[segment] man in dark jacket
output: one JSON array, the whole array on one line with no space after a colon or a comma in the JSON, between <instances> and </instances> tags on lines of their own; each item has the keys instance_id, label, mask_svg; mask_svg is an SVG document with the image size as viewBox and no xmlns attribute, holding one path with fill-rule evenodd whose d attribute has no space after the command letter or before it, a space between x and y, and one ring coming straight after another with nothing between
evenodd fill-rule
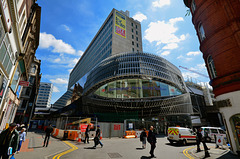
<instances>
[{"instance_id":1,"label":"man in dark jacket","mask_svg":"<svg viewBox=\"0 0 240 159\"><path fill-rule=\"evenodd\" d=\"M151 126L149 132L147 139L148 142L150 143L151 147L150 153L152 158L155 157L154 154L154 150L156 147L156 137L154 131L153 133L153 128L155 127Z\"/></svg>"},{"instance_id":2,"label":"man in dark jacket","mask_svg":"<svg viewBox=\"0 0 240 159\"><path fill-rule=\"evenodd\" d=\"M200 143L202 142L204 149L205 153L205 157L210 157L208 150L209 150L205 142L206 141L206 137L205 134L203 138L203 136L201 132L202 132L202 130L200 127L197 132L196 141L197 139L197 152L200 152L201 151L200 147Z\"/></svg>"},{"instance_id":3,"label":"man in dark jacket","mask_svg":"<svg viewBox=\"0 0 240 159\"><path fill-rule=\"evenodd\" d=\"M9 147L12 147L12 155L14 155L18 147L19 138L19 134L16 129L16 123L12 123L10 124L8 129L2 131L0 135L0 159L2 156L2 159L8 159L9 157L8 151Z\"/></svg>"},{"instance_id":4,"label":"man in dark jacket","mask_svg":"<svg viewBox=\"0 0 240 159\"><path fill-rule=\"evenodd\" d=\"M48 145L48 141L49 143L50 136L53 130L53 128L51 124L46 128L46 131L45 129L46 134L43 147L46 145L47 148Z\"/></svg>"},{"instance_id":5,"label":"man in dark jacket","mask_svg":"<svg viewBox=\"0 0 240 159\"><path fill-rule=\"evenodd\" d=\"M84 143L86 143L86 141L89 145L89 138L90 128L90 124L88 124L88 125L85 132L85 139Z\"/></svg>"},{"instance_id":6,"label":"man in dark jacket","mask_svg":"<svg viewBox=\"0 0 240 159\"><path fill-rule=\"evenodd\" d=\"M100 127L98 124L97 128L96 135L94 139L95 144L94 147L95 149L97 145L100 144L102 148L103 146L103 145L100 140L101 130L100 132Z\"/></svg>"}]
</instances>

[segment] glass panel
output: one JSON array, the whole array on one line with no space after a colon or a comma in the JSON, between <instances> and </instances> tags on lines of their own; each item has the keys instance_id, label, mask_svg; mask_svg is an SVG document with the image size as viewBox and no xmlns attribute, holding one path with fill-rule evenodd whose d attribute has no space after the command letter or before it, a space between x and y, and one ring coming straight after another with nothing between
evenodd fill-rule
<instances>
[{"instance_id":1,"label":"glass panel","mask_svg":"<svg viewBox=\"0 0 240 159\"><path fill-rule=\"evenodd\" d=\"M236 140L237 138L236 143L238 139L238 143L240 146L240 114L237 115L234 115L232 118L232 125L233 123L232 128L234 133L235 131L236 138Z\"/></svg>"},{"instance_id":2,"label":"glass panel","mask_svg":"<svg viewBox=\"0 0 240 159\"><path fill-rule=\"evenodd\" d=\"M116 82L110 82L112 83L108 83L108 97L111 98L116 98Z\"/></svg>"},{"instance_id":3,"label":"glass panel","mask_svg":"<svg viewBox=\"0 0 240 159\"><path fill-rule=\"evenodd\" d=\"M169 89L167 84L163 83L160 82L160 84L161 96L169 96L170 94L169 93Z\"/></svg>"},{"instance_id":4,"label":"glass panel","mask_svg":"<svg viewBox=\"0 0 240 159\"><path fill-rule=\"evenodd\" d=\"M211 131L211 133L217 133L218 135L218 133L217 129L210 129Z\"/></svg>"},{"instance_id":5,"label":"glass panel","mask_svg":"<svg viewBox=\"0 0 240 159\"><path fill-rule=\"evenodd\" d=\"M153 95L154 96L161 96L160 91L160 82L154 81L152 82L153 88L153 93L152 91Z\"/></svg>"},{"instance_id":6,"label":"glass panel","mask_svg":"<svg viewBox=\"0 0 240 159\"><path fill-rule=\"evenodd\" d=\"M128 92L129 98L135 98L139 97L139 92L140 88L138 86L138 80L136 79L129 79L128 81L129 87L129 91Z\"/></svg>"},{"instance_id":7,"label":"glass panel","mask_svg":"<svg viewBox=\"0 0 240 159\"><path fill-rule=\"evenodd\" d=\"M9 62L11 61L9 61L10 59L10 58L8 54L6 54L6 56L3 62L3 65L6 70L8 63Z\"/></svg>"},{"instance_id":8,"label":"glass panel","mask_svg":"<svg viewBox=\"0 0 240 159\"><path fill-rule=\"evenodd\" d=\"M0 61L3 61L4 57L6 53L6 49L7 51L5 44L3 43L0 49Z\"/></svg>"},{"instance_id":9,"label":"glass panel","mask_svg":"<svg viewBox=\"0 0 240 159\"><path fill-rule=\"evenodd\" d=\"M100 89L100 96L107 97L107 91L108 91L107 87L108 87L106 83L105 85L101 86Z\"/></svg>"}]
</instances>

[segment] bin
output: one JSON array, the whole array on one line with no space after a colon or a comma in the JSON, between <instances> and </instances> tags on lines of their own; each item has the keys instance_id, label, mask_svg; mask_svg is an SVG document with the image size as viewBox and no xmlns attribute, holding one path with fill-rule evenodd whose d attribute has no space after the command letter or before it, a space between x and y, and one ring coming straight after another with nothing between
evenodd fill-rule
<instances>
[{"instance_id":1,"label":"bin","mask_svg":"<svg viewBox=\"0 0 240 159\"><path fill-rule=\"evenodd\" d=\"M68 137L68 131L64 131L63 140L66 140Z\"/></svg>"}]
</instances>

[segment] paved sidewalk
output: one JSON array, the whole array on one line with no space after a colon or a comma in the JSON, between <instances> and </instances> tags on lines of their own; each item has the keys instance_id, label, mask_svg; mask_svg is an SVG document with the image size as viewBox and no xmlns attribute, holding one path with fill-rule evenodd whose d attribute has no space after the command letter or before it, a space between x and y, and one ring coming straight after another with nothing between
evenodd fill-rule
<instances>
[{"instance_id":1,"label":"paved sidewalk","mask_svg":"<svg viewBox=\"0 0 240 159\"><path fill-rule=\"evenodd\" d=\"M27 133L26 141L24 142L23 143L21 148L20 153L14 155L15 158L18 159L43 159L48 157L46 156L51 156L52 154L56 154L62 151L69 149L69 146L67 145L63 142L58 139L53 138L51 137L49 141L48 147L43 147L44 137L45 139L45 133L42 131L32 131Z\"/></svg>"},{"instance_id":2,"label":"paved sidewalk","mask_svg":"<svg viewBox=\"0 0 240 159\"><path fill-rule=\"evenodd\" d=\"M238 159L238 157L236 155L232 154L232 153L228 147L226 146L220 147L222 148L215 148L215 144L208 144L208 147L211 149L209 150L208 151L210 155L211 156L206 158L209 159L217 159L215 158L222 159ZM189 149L189 154L191 154L194 158L201 159L205 158L205 152L203 147L201 147L202 152L197 152L197 147L194 148L190 150Z\"/></svg>"}]
</instances>

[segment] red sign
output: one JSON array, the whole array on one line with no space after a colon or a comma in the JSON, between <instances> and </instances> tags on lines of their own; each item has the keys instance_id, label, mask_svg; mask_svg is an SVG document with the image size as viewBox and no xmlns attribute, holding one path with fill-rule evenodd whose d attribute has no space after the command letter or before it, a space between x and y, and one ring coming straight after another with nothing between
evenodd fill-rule
<instances>
[{"instance_id":1,"label":"red sign","mask_svg":"<svg viewBox=\"0 0 240 159\"><path fill-rule=\"evenodd\" d=\"M82 124L81 126L80 124L81 132L85 132L88 125Z\"/></svg>"},{"instance_id":2,"label":"red sign","mask_svg":"<svg viewBox=\"0 0 240 159\"><path fill-rule=\"evenodd\" d=\"M124 38L125 36L125 30L120 28L121 27L116 26L116 33L117 33L123 36Z\"/></svg>"},{"instance_id":3,"label":"red sign","mask_svg":"<svg viewBox=\"0 0 240 159\"><path fill-rule=\"evenodd\" d=\"M121 125L114 125L114 130L120 130L121 129Z\"/></svg>"},{"instance_id":4,"label":"red sign","mask_svg":"<svg viewBox=\"0 0 240 159\"><path fill-rule=\"evenodd\" d=\"M19 85L28 87L30 82L26 81L21 81L20 80Z\"/></svg>"}]
</instances>

